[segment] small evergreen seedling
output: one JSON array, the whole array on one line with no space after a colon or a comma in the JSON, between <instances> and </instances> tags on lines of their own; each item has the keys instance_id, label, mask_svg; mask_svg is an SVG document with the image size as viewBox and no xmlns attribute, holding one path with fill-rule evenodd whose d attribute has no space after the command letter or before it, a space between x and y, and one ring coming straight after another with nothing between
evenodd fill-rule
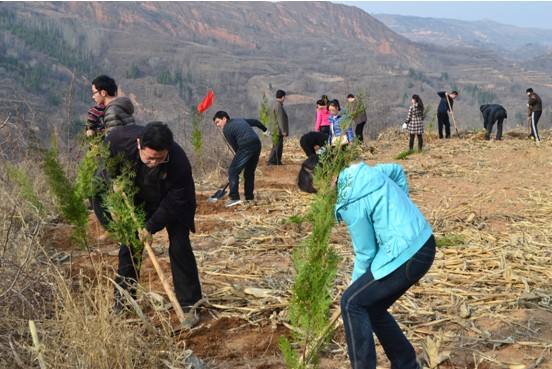
<instances>
[{"instance_id":1,"label":"small evergreen seedling","mask_svg":"<svg viewBox=\"0 0 552 369\"><path fill-rule=\"evenodd\" d=\"M270 133L273 145L277 145L279 138L279 130L276 117L274 112L272 112L269 106L268 100L265 94L263 92L259 109L259 119L263 125L265 125Z\"/></svg>"},{"instance_id":2,"label":"small evergreen seedling","mask_svg":"<svg viewBox=\"0 0 552 369\"><path fill-rule=\"evenodd\" d=\"M402 151L393 159L398 160L404 160L410 155L416 152L413 150L405 150L403 151Z\"/></svg>"},{"instance_id":3,"label":"small evergreen seedling","mask_svg":"<svg viewBox=\"0 0 552 369\"><path fill-rule=\"evenodd\" d=\"M106 162L109 156L109 150L106 143L105 145L102 134L91 138L89 148L77 169L77 174L75 184L77 196L83 199L89 198L93 198L97 193L101 192L105 184L98 178L97 173L101 163Z\"/></svg>"},{"instance_id":4,"label":"small evergreen seedling","mask_svg":"<svg viewBox=\"0 0 552 369\"><path fill-rule=\"evenodd\" d=\"M77 192L74 186L67 176L58 158L57 142L54 140L52 144L52 148L45 153L43 167L50 189L54 195L57 206L60 211L63 218L73 226L72 239L82 248L86 248L86 228L88 217L88 211L84 203L83 199Z\"/></svg>"},{"instance_id":5,"label":"small evergreen seedling","mask_svg":"<svg viewBox=\"0 0 552 369\"><path fill-rule=\"evenodd\" d=\"M143 209L136 206L133 200L137 192L137 189L134 182L135 172L128 162L122 166L121 174L116 177L112 182L111 187L104 196L103 204L111 218L107 228L112 236L119 242L130 247L135 254L141 254L143 247L143 243L139 240L138 231L144 227L145 219L145 213Z\"/></svg>"},{"instance_id":6,"label":"small evergreen seedling","mask_svg":"<svg viewBox=\"0 0 552 369\"><path fill-rule=\"evenodd\" d=\"M310 208L309 213L303 218L312 224L312 233L306 241L296 248L293 254L293 260L296 276L292 291L292 295L289 307L289 316L291 324L294 328L292 335L293 344L286 337L280 337L280 346L287 368L299 369L316 367L319 353L331 332L330 325L328 320L330 307L333 299L331 292L334 285L338 262L338 256L329 243L332 228L335 223L334 210L337 197L334 181L339 172L359 156L359 146L356 142L351 145L331 147L320 157L320 165L315 169L314 176L315 187L317 191ZM345 131L347 126L343 125Z\"/></svg>"},{"instance_id":7,"label":"small evergreen seedling","mask_svg":"<svg viewBox=\"0 0 552 369\"><path fill-rule=\"evenodd\" d=\"M192 139L191 139L195 154L198 159L201 157L202 145L202 133L200 127L201 122L204 115L197 112L195 110L192 114Z\"/></svg>"}]
</instances>

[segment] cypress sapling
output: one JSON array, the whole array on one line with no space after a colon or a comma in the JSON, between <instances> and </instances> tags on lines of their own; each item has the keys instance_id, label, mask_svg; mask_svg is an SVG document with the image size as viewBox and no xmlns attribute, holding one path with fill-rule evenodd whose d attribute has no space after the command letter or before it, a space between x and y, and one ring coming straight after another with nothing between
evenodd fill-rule
<instances>
[{"instance_id":1,"label":"cypress sapling","mask_svg":"<svg viewBox=\"0 0 552 369\"><path fill-rule=\"evenodd\" d=\"M336 274L338 262L338 256L331 247L329 243L332 228L335 223L334 210L337 197L334 181L339 172L359 156L359 146L356 142L349 146L340 146L330 147L320 158L320 165L315 168L314 175L314 181L317 192L314 196L309 212L305 217L312 225L312 232L308 239L293 252L293 259L296 276L292 291L292 295L289 306L289 316L291 324L294 328L292 334L293 344L285 337L280 337L280 346L287 368L300 369L317 367L318 355L332 330L329 320L329 311L333 300L331 294Z\"/></svg>"},{"instance_id":2,"label":"cypress sapling","mask_svg":"<svg viewBox=\"0 0 552 369\"><path fill-rule=\"evenodd\" d=\"M103 183L96 175L99 168L99 164L105 162L109 156L109 150L107 145L103 140L103 136L99 135L91 138L89 148L77 169L77 174L75 184L77 195L83 199L92 198L103 189Z\"/></svg>"},{"instance_id":3,"label":"cypress sapling","mask_svg":"<svg viewBox=\"0 0 552 369\"><path fill-rule=\"evenodd\" d=\"M88 219L88 211L84 203L83 199L77 192L74 186L68 178L58 158L57 142L54 139L51 149L46 152L44 156L43 168L50 188L55 198L56 204L63 218L73 226L72 237L75 242L82 248L86 248L86 227Z\"/></svg>"},{"instance_id":4,"label":"cypress sapling","mask_svg":"<svg viewBox=\"0 0 552 369\"><path fill-rule=\"evenodd\" d=\"M145 219L145 213L143 209L135 205L133 199L137 192L137 189L134 182L135 173L132 167L129 163L125 163L122 167L121 174L112 181L111 186L108 190L103 199L103 204L110 216L110 220L108 226L108 230L113 237L120 243L128 246L132 249L133 253L142 253L143 245L139 239L138 234L139 230L144 227Z\"/></svg>"}]
</instances>

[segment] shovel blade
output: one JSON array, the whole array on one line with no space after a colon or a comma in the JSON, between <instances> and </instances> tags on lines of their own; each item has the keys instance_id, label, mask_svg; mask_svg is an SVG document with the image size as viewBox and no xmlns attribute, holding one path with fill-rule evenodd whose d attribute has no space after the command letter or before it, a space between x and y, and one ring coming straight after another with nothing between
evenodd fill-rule
<instances>
[{"instance_id":1,"label":"shovel blade","mask_svg":"<svg viewBox=\"0 0 552 369\"><path fill-rule=\"evenodd\" d=\"M210 197L208 198L208 202L210 202L212 203L217 201L221 199L225 196L226 192L224 189L219 189Z\"/></svg>"}]
</instances>

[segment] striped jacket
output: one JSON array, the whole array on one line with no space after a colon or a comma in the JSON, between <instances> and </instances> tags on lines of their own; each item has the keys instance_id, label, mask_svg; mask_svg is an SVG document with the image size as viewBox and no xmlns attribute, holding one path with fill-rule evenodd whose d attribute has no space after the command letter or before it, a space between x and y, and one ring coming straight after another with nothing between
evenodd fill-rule
<instances>
[{"instance_id":1,"label":"striped jacket","mask_svg":"<svg viewBox=\"0 0 552 369\"><path fill-rule=\"evenodd\" d=\"M407 118L405 122L407 124L408 134L424 134L424 121L423 123L424 118L423 113L418 110L418 104L410 106Z\"/></svg>"}]
</instances>

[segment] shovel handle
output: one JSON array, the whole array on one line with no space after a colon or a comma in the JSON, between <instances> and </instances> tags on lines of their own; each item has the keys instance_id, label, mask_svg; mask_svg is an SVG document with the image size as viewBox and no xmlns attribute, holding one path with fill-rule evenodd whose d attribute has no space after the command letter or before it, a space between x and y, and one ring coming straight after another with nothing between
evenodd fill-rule
<instances>
[{"instance_id":1,"label":"shovel handle","mask_svg":"<svg viewBox=\"0 0 552 369\"><path fill-rule=\"evenodd\" d=\"M151 242L147 241L144 244L146 251L156 271L166 293L172 305L181 324L186 320L185 315L180 304L177 299L165 275L151 246Z\"/></svg>"},{"instance_id":2,"label":"shovel handle","mask_svg":"<svg viewBox=\"0 0 552 369\"><path fill-rule=\"evenodd\" d=\"M172 305L181 324L186 320L185 315L175 295L173 290L170 285L162 269L159 264L158 260L151 246L151 241L147 241L143 243L147 253L156 271L166 293ZM125 203L127 207L131 207L130 201L126 193L122 192L122 196ZM136 225L140 225L139 224L138 220L133 212L131 215Z\"/></svg>"}]
</instances>

